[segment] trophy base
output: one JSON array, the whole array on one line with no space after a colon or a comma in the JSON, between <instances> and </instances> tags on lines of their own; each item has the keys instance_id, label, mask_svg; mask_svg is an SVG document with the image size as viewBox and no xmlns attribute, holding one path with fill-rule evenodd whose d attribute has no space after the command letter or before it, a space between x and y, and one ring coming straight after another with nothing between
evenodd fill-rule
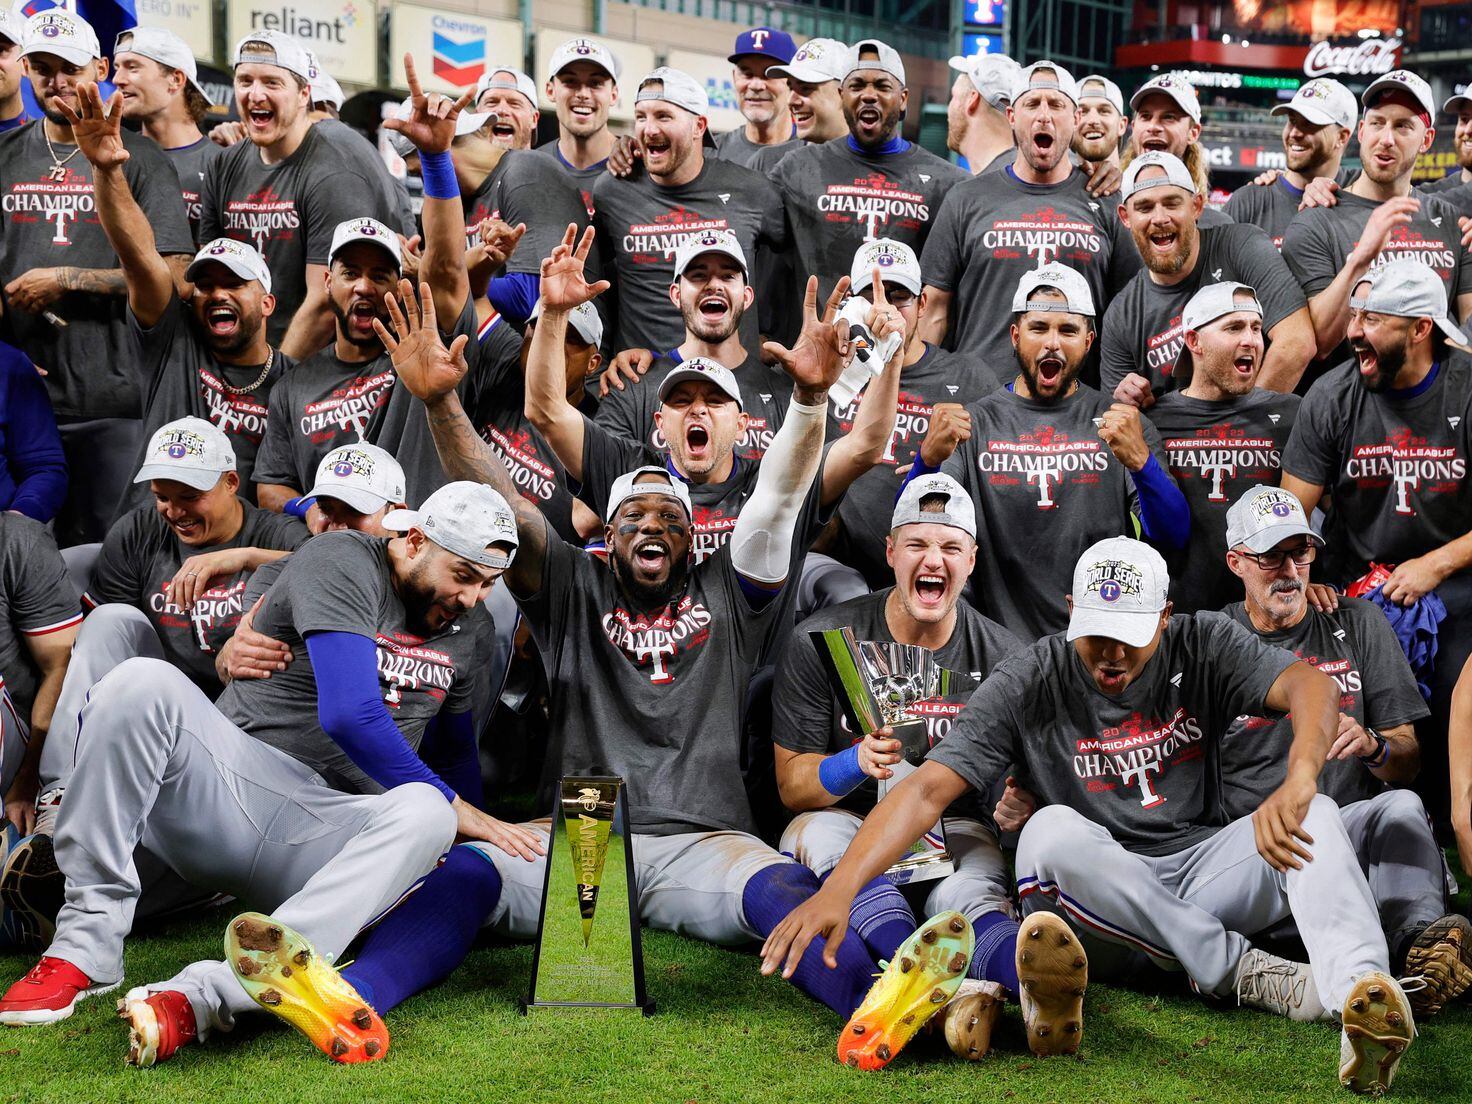
<instances>
[{"instance_id":1,"label":"trophy base","mask_svg":"<svg viewBox=\"0 0 1472 1104\"><path fill-rule=\"evenodd\" d=\"M901 754L905 761L913 766L918 766L925 758L931 748L927 722L923 717L889 723L894 739L901 741Z\"/></svg>"},{"instance_id":2,"label":"trophy base","mask_svg":"<svg viewBox=\"0 0 1472 1104\"><path fill-rule=\"evenodd\" d=\"M635 1003L560 1001L543 1001L529 1002L524 998L520 998L518 1004L521 1015L528 1015L532 1009L543 1008L558 1008L563 1009L572 1008L629 1011L637 1010L645 1017L654 1016L656 1009L654 999L647 999L641 1003Z\"/></svg>"}]
</instances>

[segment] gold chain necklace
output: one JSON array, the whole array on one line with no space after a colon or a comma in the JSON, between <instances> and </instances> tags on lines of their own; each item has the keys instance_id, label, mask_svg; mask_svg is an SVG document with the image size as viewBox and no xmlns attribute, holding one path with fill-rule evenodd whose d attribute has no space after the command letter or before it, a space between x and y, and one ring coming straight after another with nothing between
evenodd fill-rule
<instances>
[{"instance_id":1,"label":"gold chain necklace","mask_svg":"<svg viewBox=\"0 0 1472 1104\"><path fill-rule=\"evenodd\" d=\"M230 384L223 371L221 373L221 386L229 393L235 395L244 395L253 392L265 381L273 367L276 353L275 348L269 348L269 355L259 375L249 384L243 387L235 387Z\"/></svg>"},{"instance_id":2,"label":"gold chain necklace","mask_svg":"<svg viewBox=\"0 0 1472 1104\"><path fill-rule=\"evenodd\" d=\"M80 145L76 146L64 159L59 157L46 131L45 119L40 122L44 142L45 141L53 163L48 175L51 180L59 182L63 180L66 174L65 165L80 152Z\"/></svg>"}]
</instances>

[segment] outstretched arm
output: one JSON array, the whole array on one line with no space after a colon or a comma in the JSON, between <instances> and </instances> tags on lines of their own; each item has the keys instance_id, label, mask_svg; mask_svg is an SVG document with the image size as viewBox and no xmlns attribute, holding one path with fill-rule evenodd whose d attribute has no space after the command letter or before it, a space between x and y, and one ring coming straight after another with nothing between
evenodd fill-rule
<instances>
[{"instance_id":1,"label":"outstretched arm","mask_svg":"<svg viewBox=\"0 0 1472 1104\"><path fill-rule=\"evenodd\" d=\"M540 590L549 537L546 520L538 509L522 497L501 460L477 434L455 391L468 369L463 353L470 336L459 335L447 350L437 328L433 298L427 284L421 284L418 297L409 281L400 281L399 296L387 295L386 302L395 333L375 319L375 329L391 357L401 382L426 405L429 424L443 469L452 480L467 480L485 483L502 495L517 517L519 546L514 560L505 577L514 594L527 596Z\"/></svg>"}]
</instances>

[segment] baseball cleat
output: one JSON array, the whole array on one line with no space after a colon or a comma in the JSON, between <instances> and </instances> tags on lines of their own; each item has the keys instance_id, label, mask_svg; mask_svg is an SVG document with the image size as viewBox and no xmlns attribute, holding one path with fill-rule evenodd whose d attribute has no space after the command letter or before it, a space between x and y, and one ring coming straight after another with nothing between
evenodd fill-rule
<instances>
[{"instance_id":1,"label":"baseball cleat","mask_svg":"<svg viewBox=\"0 0 1472 1104\"><path fill-rule=\"evenodd\" d=\"M954 996L965 976L974 945L974 929L960 912L948 911L929 919L905 940L841 1033L836 1052L840 1063L863 1070L876 1070L885 1067L930 1019Z\"/></svg>"},{"instance_id":2,"label":"baseball cleat","mask_svg":"<svg viewBox=\"0 0 1472 1104\"><path fill-rule=\"evenodd\" d=\"M244 913L232 920L225 937L225 957L240 984L258 1005L294 1027L334 1061L345 1063L370 1062L384 1057L389 1047L389 1034L382 1020L332 965L318 955L308 941L298 933L260 913Z\"/></svg>"},{"instance_id":3,"label":"baseball cleat","mask_svg":"<svg viewBox=\"0 0 1472 1104\"><path fill-rule=\"evenodd\" d=\"M78 968L63 959L43 956L34 968L9 988L0 1000L0 1024L12 1026L38 1025L56 1022L72 1016L78 1002L90 996L99 995L117 988L122 983L96 984Z\"/></svg>"},{"instance_id":4,"label":"baseball cleat","mask_svg":"<svg viewBox=\"0 0 1472 1104\"><path fill-rule=\"evenodd\" d=\"M1406 954L1404 983L1414 979L1420 983L1415 987L1403 984L1415 1015L1421 1017L1433 1015L1472 988L1472 923L1459 914L1448 914L1430 924L1420 932Z\"/></svg>"},{"instance_id":5,"label":"baseball cleat","mask_svg":"<svg viewBox=\"0 0 1472 1104\"><path fill-rule=\"evenodd\" d=\"M1083 1032L1083 1002L1088 980L1087 956L1067 922L1053 913L1039 912L1025 917L1017 937L1016 966L1019 982L1019 1003L1032 1053L1038 1057L1072 1054L1080 1048Z\"/></svg>"},{"instance_id":6,"label":"baseball cleat","mask_svg":"<svg viewBox=\"0 0 1472 1104\"><path fill-rule=\"evenodd\" d=\"M979 1060L989 1052L992 1032L1000 1015L1004 999L1004 991L998 983L967 978L962 982L953 998L944 1007L941 1014L942 1028L946 1042L954 1054L966 1060Z\"/></svg>"},{"instance_id":7,"label":"baseball cleat","mask_svg":"<svg viewBox=\"0 0 1472 1104\"><path fill-rule=\"evenodd\" d=\"M168 990L151 993L143 986L131 989L117 1004L117 1015L129 1024L129 1048L125 1060L126 1064L141 1067L150 1067L171 1057L182 1047L194 1041L197 1037L196 1018L190 1002L181 992Z\"/></svg>"},{"instance_id":8,"label":"baseball cleat","mask_svg":"<svg viewBox=\"0 0 1472 1104\"><path fill-rule=\"evenodd\" d=\"M1249 949L1239 960L1235 982L1239 1004L1283 1016L1298 1022L1325 1022L1333 1020L1332 1014L1323 1004L1318 994L1310 965L1281 958L1258 949Z\"/></svg>"},{"instance_id":9,"label":"baseball cleat","mask_svg":"<svg viewBox=\"0 0 1472 1104\"><path fill-rule=\"evenodd\" d=\"M1343 1008L1339 1076L1340 1083L1358 1093L1379 1096L1389 1090L1400 1061L1415 1036L1414 1018L1408 999L1395 979L1379 971L1366 974L1357 979Z\"/></svg>"},{"instance_id":10,"label":"baseball cleat","mask_svg":"<svg viewBox=\"0 0 1472 1104\"><path fill-rule=\"evenodd\" d=\"M64 900L65 878L57 864L51 835L38 831L17 841L7 852L0 874L0 901L5 917L5 929L19 948L31 950L43 949L55 935L55 921Z\"/></svg>"}]
</instances>

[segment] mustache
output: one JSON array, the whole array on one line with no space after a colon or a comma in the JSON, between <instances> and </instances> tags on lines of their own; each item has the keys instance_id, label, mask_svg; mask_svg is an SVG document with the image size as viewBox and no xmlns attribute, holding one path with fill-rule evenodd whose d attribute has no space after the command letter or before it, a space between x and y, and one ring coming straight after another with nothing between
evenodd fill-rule
<instances>
[{"instance_id":1,"label":"mustache","mask_svg":"<svg viewBox=\"0 0 1472 1104\"><path fill-rule=\"evenodd\" d=\"M1275 580L1270 587L1270 594L1275 596L1280 594L1304 592L1307 587L1302 579L1285 580Z\"/></svg>"}]
</instances>

